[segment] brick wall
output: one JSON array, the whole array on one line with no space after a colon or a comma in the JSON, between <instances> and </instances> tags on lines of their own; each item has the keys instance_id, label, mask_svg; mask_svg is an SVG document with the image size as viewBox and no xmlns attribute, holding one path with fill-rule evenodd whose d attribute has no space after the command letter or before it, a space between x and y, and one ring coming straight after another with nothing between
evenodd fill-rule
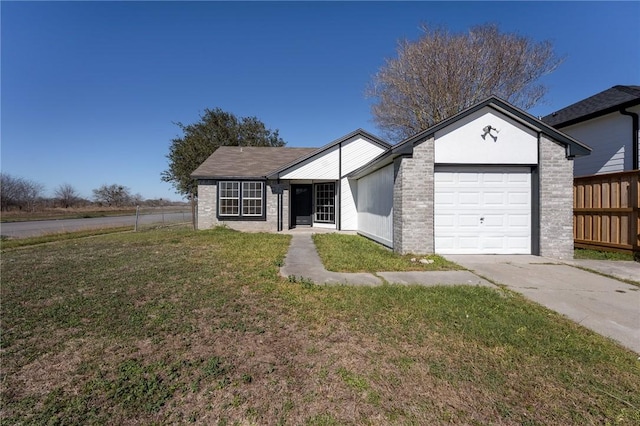
<instances>
[{"instance_id":1,"label":"brick wall","mask_svg":"<svg viewBox=\"0 0 640 426\"><path fill-rule=\"evenodd\" d=\"M539 176L540 180L540 256L562 259L573 259L573 161L566 158L566 148L541 134L540 141Z\"/></svg>"},{"instance_id":2,"label":"brick wall","mask_svg":"<svg viewBox=\"0 0 640 426\"><path fill-rule=\"evenodd\" d=\"M209 229L219 225L216 217L217 201L217 186L215 181L200 181L198 187L197 221L197 229Z\"/></svg>"},{"instance_id":3,"label":"brick wall","mask_svg":"<svg viewBox=\"0 0 640 426\"><path fill-rule=\"evenodd\" d=\"M225 220L218 220L217 215L217 186L215 181L201 181L198 187L198 229L209 229L217 226L224 225L230 228L245 231L256 231L277 232L278 206L278 194L274 193L272 186L275 182L268 180L266 190L266 220L253 220L247 221ZM288 196L289 192L287 183L283 195L283 229L288 229Z\"/></svg>"},{"instance_id":4,"label":"brick wall","mask_svg":"<svg viewBox=\"0 0 640 426\"><path fill-rule=\"evenodd\" d=\"M393 232L394 251L403 254L410 253L425 254L434 252L434 139L432 138L415 145L413 151L413 156L395 159L394 172L395 176L393 201L394 205Z\"/></svg>"}]
</instances>

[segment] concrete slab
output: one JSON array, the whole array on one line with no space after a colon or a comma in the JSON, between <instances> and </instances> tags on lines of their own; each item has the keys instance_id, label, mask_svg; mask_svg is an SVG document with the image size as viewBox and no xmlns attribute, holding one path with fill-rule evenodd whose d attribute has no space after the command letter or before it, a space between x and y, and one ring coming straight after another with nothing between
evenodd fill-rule
<instances>
[{"instance_id":1,"label":"concrete slab","mask_svg":"<svg viewBox=\"0 0 640 426\"><path fill-rule=\"evenodd\" d=\"M284 261L284 265L280 270L280 275L286 278L292 276L298 278L306 278L318 284L340 284L363 285L382 285L382 280L374 275L366 273L340 273L327 271L321 261L311 237L311 233L297 233L292 235L292 238L289 249Z\"/></svg>"},{"instance_id":2,"label":"concrete slab","mask_svg":"<svg viewBox=\"0 0 640 426\"><path fill-rule=\"evenodd\" d=\"M599 260L576 259L564 261L567 264L591 270L620 279L632 281L640 283L640 263L632 261L619 261Z\"/></svg>"},{"instance_id":3,"label":"concrete slab","mask_svg":"<svg viewBox=\"0 0 640 426\"><path fill-rule=\"evenodd\" d=\"M375 275L368 273L342 273L327 271L322 263L312 239L313 232L310 227L307 231L292 232L292 238L289 249L284 261L284 265L280 270L280 276L287 278L292 276L298 279L307 279L317 284L341 284L374 286L383 284L382 276L389 284L446 285L473 285L494 286L489 282L468 271L380 272Z\"/></svg>"},{"instance_id":4,"label":"concrete slab","mask_svg":"<svg viewBox=\"0 0 640 426\"><path fill-rule=\"evenodd\" d=\"M458 285L462 284L476 286L497 287L484 279L468 271L412 271L410 272L380 272L376 274L385 279L388 283L395 284L404 284L402 285L414 284L430 286L439 285Z\"/></svg>"},{"instance_id":5,"label":"concrete slab","mask_svg":"<svg viewBox=\"0 0 640 426\"><path fill-rule=\"evenodd\" d=\"M501 284L524 295L530 299L562 314L582 325L617 341L624 346L640 354L640 288L632 285L573 267L558 261L535 256L521 255L506 256L494 255L445 255L446 258L496 283Z\"/></svg>"}]
</instances>

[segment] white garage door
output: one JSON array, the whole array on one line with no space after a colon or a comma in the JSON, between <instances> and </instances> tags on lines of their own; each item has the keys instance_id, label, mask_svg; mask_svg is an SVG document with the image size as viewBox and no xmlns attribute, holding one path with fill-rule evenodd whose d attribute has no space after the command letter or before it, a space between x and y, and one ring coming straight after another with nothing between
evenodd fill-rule
<instances>
[{"instance_id":1,"label":"white garage door","mask_svg":"<svg viewBox=\"0 0 640 426\"><path fill-rule=\"evenodd\" d=\"M531 176L530 169L525 167L512 168L498 167L473 168L463 167L442 167L435 170L435 252L445 254L531 254Z\"/></svg>"}]
</instances>

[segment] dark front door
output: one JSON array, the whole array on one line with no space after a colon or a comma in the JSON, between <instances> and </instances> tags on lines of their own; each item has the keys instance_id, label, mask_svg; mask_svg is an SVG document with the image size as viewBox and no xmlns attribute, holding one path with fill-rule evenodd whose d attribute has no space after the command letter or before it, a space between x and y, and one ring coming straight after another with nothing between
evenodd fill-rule
<instances>
[{"instance_id":1,"label":"dark front door","mask_svg":"<svg viewBox=\"0 0 640 426\"><path fill-rule=\"evenodd\" d=\"M294 227L298 225L312 225L312 185L292 185L292 226Z\"/></svg>"}]
</instances>

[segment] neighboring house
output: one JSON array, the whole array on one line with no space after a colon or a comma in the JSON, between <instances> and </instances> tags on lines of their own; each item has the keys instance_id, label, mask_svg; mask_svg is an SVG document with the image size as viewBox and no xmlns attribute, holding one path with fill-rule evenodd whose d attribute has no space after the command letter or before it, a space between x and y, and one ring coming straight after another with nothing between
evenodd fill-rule
<instances>
[{"instance_id":1,"label":"neighboring house","mask_svg":"<svg viewBox=\"0 0 640 426\"><path fill-rule=\"evenodd\" d=\"M638 137L639 133L638 116L640 112L640 86L630 86L618 85L544 117L542 121L583 142L590 146L593 151L590 156L576 159L574 167L574 176L581 176L615 172L619 172L639 169L640 155Z\"/></svg>"},{"instance_id":2,"label":"neighboring house","mask_svg":"<svg viewBox=\"0 0 640 426\"><path fill-rule=\"evenodd\" d=\"M301 226L321 227L356 231L401 253L533 254L567 259L573 256L572 205L573 157L590 154L588 147L499 98L492 97L394 146L388 144L363 130L358 130L319 149L236 147L220 147L191 175L198 180L198 229L205 229L221 224L242 230L280 231Z\"/></svg>"}]
</instances>

